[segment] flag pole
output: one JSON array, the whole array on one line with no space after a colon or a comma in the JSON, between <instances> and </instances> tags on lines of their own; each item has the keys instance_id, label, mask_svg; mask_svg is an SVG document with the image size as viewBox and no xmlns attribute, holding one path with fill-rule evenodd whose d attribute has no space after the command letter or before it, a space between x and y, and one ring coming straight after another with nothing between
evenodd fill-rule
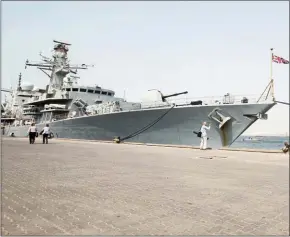
<instances>
[{"instance_id":1,"label":"flag pole","mask_svg":"<svg viewBox=\"0 0 290 237\"><path fill-rule=\"evenodd\" d=\"M273 56L274 56L273 52L273 48L271 48L270 51L271 51L271 55L270 68L270 78L271 88L271 92L273 100L275 100L274 93L274 86L273 71Z\"/></svg>"}]
</instances>

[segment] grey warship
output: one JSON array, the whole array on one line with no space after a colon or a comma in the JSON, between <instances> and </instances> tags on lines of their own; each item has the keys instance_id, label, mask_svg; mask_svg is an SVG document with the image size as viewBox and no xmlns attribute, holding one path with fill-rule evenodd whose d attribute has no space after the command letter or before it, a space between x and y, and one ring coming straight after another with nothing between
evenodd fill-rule
<instances>
[{"instance_id":1,"label":"grey warship","mask_svg":"<svg viewBox=\"0 0 290 237\"><path fill-rule=\"evenodd\" d=\"M92 66L86 64L72 65L68 59L68 53L70 44L54 40L54 45L52 57L47 57L40 54L41 62L31 62L27 60L25 66L37 67L50 79L45 89L40 89L31 84L23 84L20 74L17 90L10 90L0 89L11 94L11 100L1 107L1 122L4 126L3 134L7 135L12 134L18 137L26 136L30 123L34 122L40 131L48 122L55 137L61 138L112 141L117 136L120 142L124 141L131 142L159 144L192 145L199 145L199 139L193 132L199 130L203 121L209 121L212 125L209 134L211 147L224 147L229 146L252 125L259 119L267 119L267 112L275 105L274 98L270 93L271 87L265 89L260 98L256 97L235 96L227 93L225 96L193 99L180 99L179 95L186 94L187 91L170 95L164 95L158 90L148 90L142 102L129 102L122 98L115 97L115 91L98 86L80 86L78 82L77 70L86 69Z\"/></svg>"}]
</instances>

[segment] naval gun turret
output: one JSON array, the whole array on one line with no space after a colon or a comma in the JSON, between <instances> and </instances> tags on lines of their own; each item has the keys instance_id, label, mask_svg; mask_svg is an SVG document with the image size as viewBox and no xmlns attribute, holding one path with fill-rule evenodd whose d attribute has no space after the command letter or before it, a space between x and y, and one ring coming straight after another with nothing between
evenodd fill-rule
<instances>
[{"instance_id":1,"label":"naval gun turret","mask_svg":"<svg viewBox=\"0 0 290 237\"><path fill-rule=\"evenodd\" d=\"M150 91L149 89L142 99L142 107L151 107L167 106L170 104L167 100L167 98L178 96L183 94L187 94L189 92L185 91L183 92L166 95L163 95L160 90L155 89L151 89Z\"/></svg>"}]
</instances>

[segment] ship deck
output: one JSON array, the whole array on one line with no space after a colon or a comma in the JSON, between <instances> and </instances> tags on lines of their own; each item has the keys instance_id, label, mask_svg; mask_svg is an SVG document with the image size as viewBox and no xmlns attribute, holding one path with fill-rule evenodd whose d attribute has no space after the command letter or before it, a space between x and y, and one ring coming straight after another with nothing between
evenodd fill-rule
<instances>
[{"instance_id":1,"label":"ship deck","mask_svg":"<svg viewBox=\"0 0 290 237\"><path fill-rule=\"evenodd\" d=\"M2 235L156 235L289 235L289 156L283 154L243 152L219 150L209 150L205 151L167 147L146 146L52 139L48 145L41 144L41 139L37 137L36 144L29 146L27 138L2 138Z\"/></svg>"}]
</instances>

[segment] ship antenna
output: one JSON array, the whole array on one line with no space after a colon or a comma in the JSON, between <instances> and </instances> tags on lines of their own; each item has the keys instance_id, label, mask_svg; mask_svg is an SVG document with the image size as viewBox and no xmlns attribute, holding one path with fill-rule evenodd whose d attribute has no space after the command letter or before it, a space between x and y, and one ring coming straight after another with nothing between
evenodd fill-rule
<instances>
[{"instance_id":1,"label":"ship antenna","mask_svg":"<svg viewBox=\"0 0 290 237\"><path fill-rule=\"evenodd\" d=\"M21 87L22 75L20 72L19 76L18 85L18 91L22 90L21 89Z\"/></svg>"},{"instance_id":2,"label":"ship antenna","mask_svg":"<svg viewBox=\"0 0 290 237\"><path fill-rule=\"evenodd\" d=\"M27 60L26 62L26 66L34 66L36 67L46 74L50 79L49 84L49 88L60 89L62 88L63 82L64 77L70 73L75 74L77 74L77 69L88 69L89 65L84 64L78 65L71 65L69 62L67 54L69 50L69 46L71 46L71 44L55 40L52 40L55 44L53 48L53 53L52 57L46 57L41 54L42 60L44 62L38 62L32 63Z\"/></svg>"},{"instance_id":3,"label":"ship antenna","mask_svg":"<svg viewBox=\"0 0 290 237\"><path fill-rule=\"evenodd\" d=\"M126 90L124 90L123 98L125 102L126 99Z\"/></svg>"}]
</instances>

